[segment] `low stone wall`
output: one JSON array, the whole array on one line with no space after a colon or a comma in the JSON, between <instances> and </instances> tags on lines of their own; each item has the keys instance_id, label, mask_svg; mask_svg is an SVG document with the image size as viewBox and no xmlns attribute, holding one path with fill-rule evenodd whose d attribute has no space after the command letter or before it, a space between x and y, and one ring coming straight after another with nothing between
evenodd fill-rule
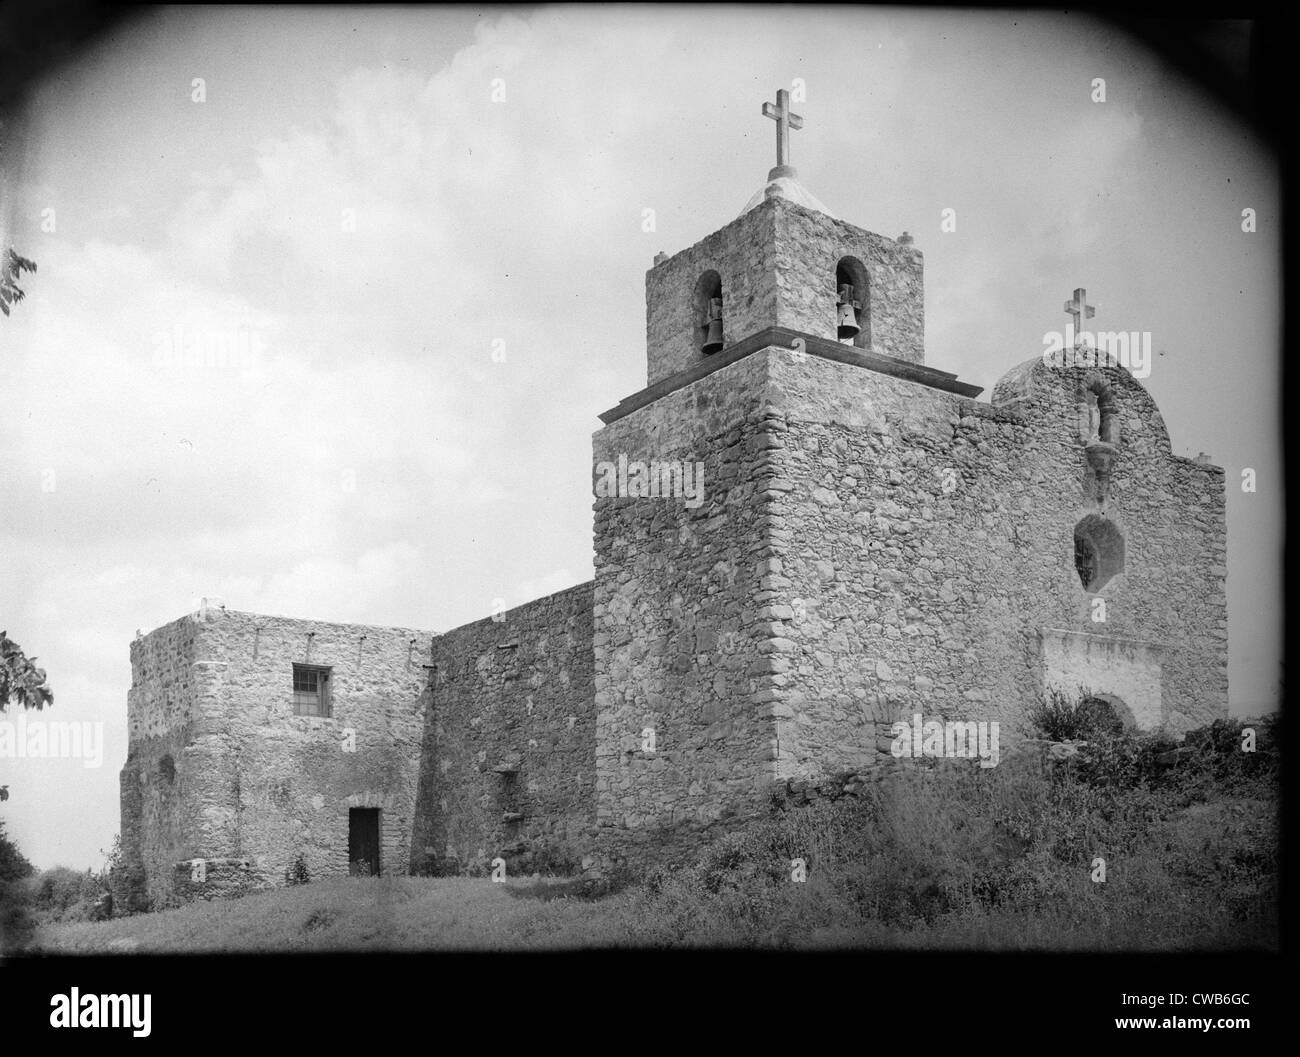
<instances>
[{"instance_id":1,"label":"low stone wall","mask_svg":"<svg viewBox=\"0 0 1300 1057\"><path fill-rule=\"evenodd\" d=\"M433 673L424 697L424 733L411 856L413 873L482 873L500 856L511 874L541 870L563 872L578 866L595 826L595 729L592 638L592 584L588 582L438 636L433 643Z\"/></svg>"},{"instance_id":2,"label":"low stone wall","mask_svg":"<svg viewBox=\"0 0 1300 1057\"><path fill-rule=\"evenodd\" d=\"M218 858L214 859L193 859L176 863L173 869L172 896L175 901L184 903L200 899L232 898L244 895L251 891L274 887L271 881L266 877L246 858Z\"/></svg>"}]
</instances>

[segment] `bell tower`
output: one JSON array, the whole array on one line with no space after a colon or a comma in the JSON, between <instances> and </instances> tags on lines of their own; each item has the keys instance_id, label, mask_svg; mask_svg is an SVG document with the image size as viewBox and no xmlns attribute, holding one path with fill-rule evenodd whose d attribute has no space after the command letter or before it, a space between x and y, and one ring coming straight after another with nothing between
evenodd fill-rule
<instances>
[{"instance_id":1,"label":"bell tower","mask_svg":"<svg viewBox=\"0 0 1300 1057\"><path fill-rule=\"evenodd\" d=\"M801 182L789 160L789 131L802 128L802 119L791 111L787 91L780 90L775 104L763 103L763 114L777 122L777 164L735 220L690 248L657 260L646 276L648 385L660 382L775 327L915 364L924 363L922 256L906 233L893 240L837 219Z\"/></svg>"},{"instance_id":2,"label":"bell tower","mask_svg":"<svg viewBox=\"0 0 1300 1057\"><path fill-rule=\"evenodd\" d=\"M799 704L807 661L797 658L803 600L820 590L787 518L814 509L792 455L813 442L808 423L857 422L870 411L879 387L915 382L965 396L981 391L924 365L922 257L908 236L890 239L837 219L804 186L790 163L789 134L803 125L783 90L761 112L776 122L777 158L765 184L728 225L674 255L657 257L646 278L648 385L600 416L605 425L593 436L595 580L594 584L597 825L622 853L658 855L712 839L718 830L764 812L773 784L830 759L815 738L801 736L808 713L829 729L844 706ZM854 736L856 759L867 740L875 753L875 730Z\"/></svg>"}]
</instances>

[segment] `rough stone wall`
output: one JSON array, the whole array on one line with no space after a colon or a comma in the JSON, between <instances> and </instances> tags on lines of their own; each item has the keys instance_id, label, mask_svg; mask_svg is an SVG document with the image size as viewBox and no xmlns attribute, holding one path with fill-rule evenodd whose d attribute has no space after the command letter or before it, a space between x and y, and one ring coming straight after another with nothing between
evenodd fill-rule
<instances>
[{"instance_id":1,"label":"rough stone wall","mask_svg":"<svg viewBox=\"0 0 1300 1057\"><path fill-rule=\"evenodd\" d=\"M724 349L768 327L781 326L832 340L836 337L835 283L837 262L846 255L858 258L867 270L872 333L877 351L916 363L924 363L922 255L916 249L782 199L772 197L711 235L650 269L646 278L648 385L705 360L698 347L698 320L694 296L697 281L708 269L719 273L723 290Z\"/></svg>"},{"instance_id":2,"label":"rough stone wall","mask_svg":"<svg viewBox=\"0 0 1300 1057\"><path fill-rule=\"evenodd\" d=\"M226 779L218 798L204 809L227 819L225 846L208 854L248 857L275 882L301 853L312 878L347 874L350 808L380 808L381 869L392 874L407 872L421 731L419 701L426 674L431 636L425 632L228 612L205 628L215 662L221 665ZM293 713L292 666L294 662L331 666L331 717L300 716Z\"/></svg>"},{"instance_id":3,"label":"rough stone wall","mask_svg":"<svg viewBox=\"0 0 1300 1057\"><path fill-rule=\"evenodd\" d=\"M595 499L595 647L597 811L602 847L633 859L674 855L708 838L715 828L760 810L773 775L772 686L782 679L782 662L768 652L775 622L782 614L769 588L765 482L772 472L762 405L764 378L761 359L751 355L600 429L593 437L594 462L618 460L704 463L703 500L692 509L683 498L608 497ZM654 730L653 752L642 732Z\"/></svg>"},{"instance_id":4,"label":"rough stone wall","mask_svg":"<svg viewBox=\"0 0 1300 1057\"><path fill-rule=\"evenodd\" d=\"M775 202L776 279L779 296L776 324L815 336L836 340L836 266L843 256L856 257L867 270L868 291L854 291L864 304L869 320L870 343L864 333L856 343L915 364L924 364L923 256L916 248L862 229L822 213L777 198Z\"/></svg>"},{"instance_id":5,"label":"rough stone wall","mask_svg":"<svg viewBox=\"0 0 1300 1057\"><path fill-rule=\"evenodd\" d=\"M301 855L313 878L348 872L349 808L381 808L381 866L387 873L407 870L421 734L419 699L429 653L429 633L210 610L166 626L132 644L134 683L128 704L132 751L123 775L123 842L129 862L138 857L147 877L149 904L157 906L186 894L175 890L176 862L193 859L248 859L262 883L281 884L286 870ZM329 718L293 715L293 662L331 666L332 714ZM162 779L162 756L172 757L175 778ZM143 789L138 810L126 797L132 785Z\"/></svg>"},{"instance_id":6,"label":"rough stone wall","mask_svg":"<svg viewBox=\"0 0 1300 1057\"><path fill-rule=\"evenodd\" d=\"M238 897L265 886L264 878L249 859L218 859L204 860L196 859L174 863L171 891L176 902Z\"/></svg>"},{"instance_id":7,"label":"rough stone wall","mask_svg":"<svg viewBox=\"0 0 1300 1057\"><path fill-rule=\"evenodd\" d=\"M420 789L411 860L421 869L480 869L500 855L511 873L579 865L594 832L595 732L592 638L592 584L588 582L508 611L499 620L485 619L440 635L433 644L434 682L426 695Z\"/></svg>"},{"instance_id":8,"label":"rough stone wall","mask_svg":"<svg viewBox=\"0 0 1300 1057\"><path fill-rule=\"evenodd\" d=\"M1096 381L1110 384L1118 402L1119 450L1105 513L1126 536L1126 571L1099 592L1107 601L1105 624L1083 619L1076 609L1074 624L1057 624L1045 616L1043 626L1089 631L1145 643L1159 651L1162 669L1162 723L1177 733L1224 716L1227 709L1226 502L1224 469L1173 454L1161 413L1142 385L1122 368L1049 367L1037 357L1011 372L994 390L993 403L1026 409L1033 427L1032 450L1045 452L1055 463L1057 474L1073 471L1075 502L1062 531L1060 518L1068 512L1064 502L1052 525L1068 550L1074 523L1097 510L1080 424L1083 388ZM1061 585L1056 612L1071 611L1060 599L1084 597L1083 607L1091 608L1092 597L1067 577L1073 596Z\"/></svg>"},{"instance_id":9,"label":"rough stone wall","mask_svg":"<svg viewBox=\"0 0 1300 1057\"><path fill-rule=\"evenodd\" d=\"M213 791L212 773L219 757L212 671L201 635L203 623L185 616L131 643L132 685L128 693L129 756L120 776L123 870L115 880L115 904L135 908L165 902L171 893L172 867L177 860L190 857L211 834L211 826L201 807Z\"/></svg>"},{"instance_id":10,"label":"rough stone wall","mask_svg":"<svg viewBox=\"0 0 1300 1057\"><path fill-rule=\"evenodd\" d=\"M1127 536L1127 569L1103 588L1107 621L1093 622L1092 594L1083 589L1074 566L1073 525L1096 508L1093 479L1078 431L1079 368L1049 368L1038 360L1017 371L989 405L846 365L774 352L759 353L771 366L768 400L784 414L773 456L779 470L770 517L784 603L793 612L776 633L793 642L792 677L777 706L781 776L806 776L867 767L886 744L889 725L918 711L928 717L999 721L1003 739L1013 738L1045 678L1039 633L1045 627L1154 643L1165 660L1160 718L1172 727L1210 720L1226 711L1223 471L1173 457L1160 415L1142 387L1120 368L1102 371L1116 392L1123 433L1107 511Z\"/></svg>"},{"instance_id":11,"label":"rough stone wall","mask_svg":"<svg viewBox=\"0 0 1300 1057\"><path fill-rule=\"evenodd\" d=\"M778 299L775 277L774 205L769 201L649 270L646 276L647 345L647 381L648 385L688 368L706 358L699 350L695 296L697 280L708 270L717 271L722 281L724 350L744 338L776 323Z\"/></svg>"}]
</instances>

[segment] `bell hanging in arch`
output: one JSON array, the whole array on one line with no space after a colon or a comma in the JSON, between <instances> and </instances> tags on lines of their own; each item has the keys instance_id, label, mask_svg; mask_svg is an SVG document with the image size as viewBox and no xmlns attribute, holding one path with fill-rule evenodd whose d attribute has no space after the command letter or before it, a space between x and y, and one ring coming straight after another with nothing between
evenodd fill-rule
<instances>
[{"instance_id":1,"label":"bell hanging in arch","mask_svg":"<svg viewBox=\"0 0 1300 1057\"><path fill-rule=\"evenodd\" d=\"M837 300L837 338L842 339L856 337L860 332L860 327L857 321L855 310L861 308L861 304L854 299L854 286L847 284L839 285Z\"/></svg>"},{"instance_id":2,"label":"bell hanging in arch","mask_svg":"<svg viewBox=\"0 0 1300 1057\"><path fill-rule=\"evenodd\" d=\"M723 346L722 303L722 298L712 298L710 301L705 322L706 332L701 351L705 354L710 354L721 350Z\"/></svg>"}]
</instances>

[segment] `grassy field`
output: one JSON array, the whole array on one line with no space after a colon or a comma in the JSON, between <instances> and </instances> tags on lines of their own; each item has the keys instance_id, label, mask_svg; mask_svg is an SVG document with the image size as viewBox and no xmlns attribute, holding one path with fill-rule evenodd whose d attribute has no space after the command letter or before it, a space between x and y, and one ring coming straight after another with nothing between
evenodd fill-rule
<instances>
[{"instance_id":1,"label":"grassy field","mask_svg":"<svg viewBox=\"0 0 1300 1057\"><path fill-rule=\"evenodd\" d=\"M1045 773L1029 768L920 767L873 786L844 781L859 792L819 800L714 840L691 863L653 869L613 894L585 899L577 879L491 881L486 878L355 878L318 881L244 897L100 922L72 920L85 912L84 880L66 870L27 880L30 911L12 904L0 918L18 948L51 953L560 949L693 947L1148 951L1277 949L1279 848L1276 751L1241 752L1241 725L1220 720L1173 754L1159 738L1097 737L1074 761Z\"/></svg>"},{"instance_id":2,"label":"grassy field","mask_svg":"<svg viewBox=\"0 0 1300 1057\"><path fill-rule=\"evenodd\" d=\"M1053 898L1027 914L1022 908L956 907L927 916L898 907L847 908L843 896L846 879L812 875L805 884L765 885L750 876L716 885L697 872L594 899L582 899L564 880L495 882L473 878L352 878L327 881L101 922L52 922L37 926L32 950L52 954L469 950L546 950L609 947L728 947L1016 950L1103 950L1270 949L1275 947L1276 921L1267 915L1244 919L1224 900L1208 900L1196 888L1175 886L1148 861L1120 868L1104 887L1090 882L1086 871L1075 871ZM877 895L898 899L881 870Z\"/></svg>"},{"instance_id":3,"label":"grassy field","mask_svg":"<svg viewBox=\"0 0 1300 1057\"><path fill-rule=\"evenodd\" d=\"M455 949L492 950L610 945L618 939L617 924L629 898L619 894L594 903L562 896L567 882L493 882L487 879L398 877L327 880L276 891L250 894L242 899L193 904L179 909L100 922L56 923L39 927L34 942L41 951L52 953L165 953L259 951L285 952Z\"/></svg>"}]
</instances>

